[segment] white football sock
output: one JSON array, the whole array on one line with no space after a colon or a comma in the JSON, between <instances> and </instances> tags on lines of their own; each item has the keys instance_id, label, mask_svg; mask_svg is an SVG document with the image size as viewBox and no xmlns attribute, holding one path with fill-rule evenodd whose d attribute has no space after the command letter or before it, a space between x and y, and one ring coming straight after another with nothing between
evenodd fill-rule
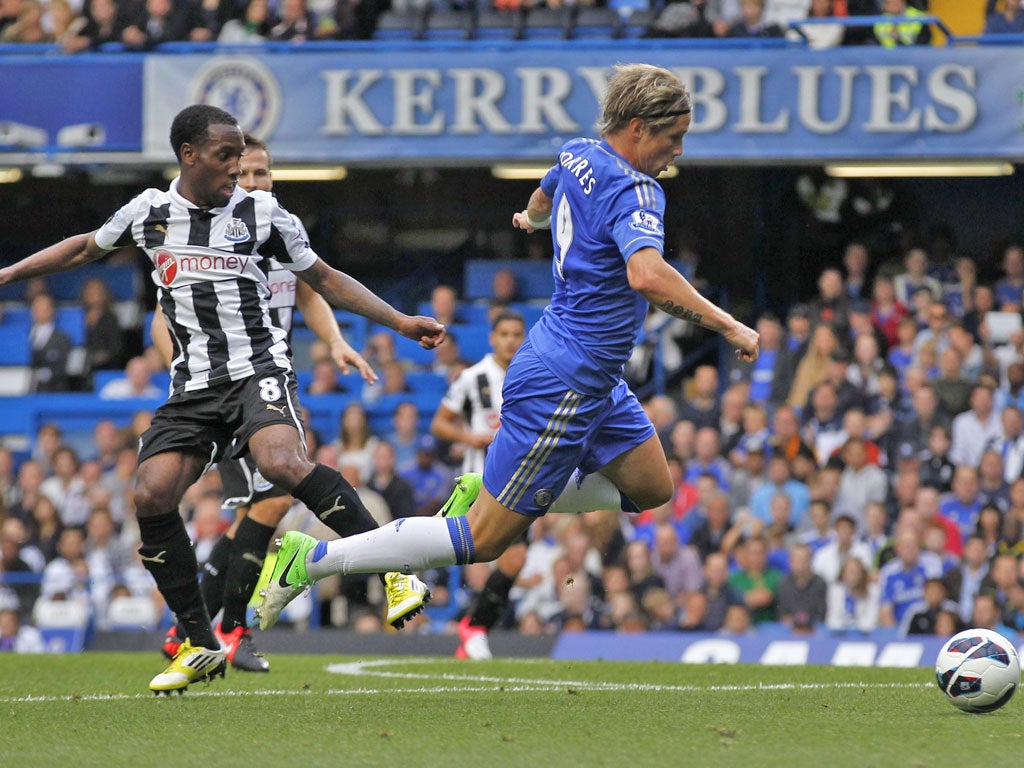
<instances>
[{"instance_id":1,"label":"white football sock","mask_svg":"<svg viewBox=\"0 0 1024 768\"><path fill-rule=\"evenodd\" d=\"M623 511L621 491L610 480L598 473L583 476L582 482L578 482L578 469L570 479L563 491L551 505L548 512L574 514L598 510L610 510Z\"/></svg>"},{"instance_id":2,"label":"white football sock","mask_svg":"<svg viewBox=\"0 0 1024 768\"><path fill-rule=\"evenodd\" d=\"M457 559L450 532L448 518L419 517L400 519L372 531L332 541L326 542L326 554L314 563L313 558L319 548L312 550L306 564L308 576L314 581L335 573L344 575L350 573L383 573L394 571L414 573L436 567L447 567L457 564Z\"/></svg>"}]
</instances>

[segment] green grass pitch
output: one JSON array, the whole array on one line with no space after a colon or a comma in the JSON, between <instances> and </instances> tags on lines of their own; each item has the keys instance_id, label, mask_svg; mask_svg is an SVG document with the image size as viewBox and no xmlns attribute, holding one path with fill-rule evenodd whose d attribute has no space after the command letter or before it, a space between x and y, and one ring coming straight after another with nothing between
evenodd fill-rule
<instances>
[{"instance_id":1,"label":"green grass pitch","mask_svg":"<svg viewBox=\"0 0 1024 768\"><path fill-rule=\"evenodd\" d=\"M996 713L978 716L961 713L944 700L927 669L898 669L587 662L507 659L465 663L447 658L363 658L274 654L269 675L228 672L227 679L193 686L184 696L154 697L147 689L148 680L162 668L158 654L89 653L61 656L0 656L0 766L15 768L38 766L246 766L250 768L306 768L310 766L399 766L403 768L450 766L541 768L575 766L838 767L848 766L981 767L1024 766L1024 695Z\"/></svg>"}]
</instances>

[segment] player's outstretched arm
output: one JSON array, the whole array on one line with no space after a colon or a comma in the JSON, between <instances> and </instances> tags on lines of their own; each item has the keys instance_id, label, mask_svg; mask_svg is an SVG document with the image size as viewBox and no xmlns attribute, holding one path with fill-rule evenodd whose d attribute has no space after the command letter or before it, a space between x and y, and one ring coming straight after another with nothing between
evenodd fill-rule
<instances>
[{"instance_id":1,"label":"player's outstretched arm","mask_svg":"<svg viewBox=\"0 0 1024 768\"><path fill-rule=\"evenodd\" d=\"M0 269L0 285L12 283L76 268L104 256L108 252L98 247L93 232L72 236L37 252L8 267Z\"/></svg>"},{"instance_id":2,"label":"player's outstretched arm","mask_svg":"<svg viewBox=\"0 0 1024 768\"><path fill-rule=\"evenodd\" d=\"M349 373L349 365L353 366L367 383L372 384L378 382L378 376L360 353L353 348L344 337L331 308L324 298L305 282L299 281L296 290L296 303L303 316L308 327L323 341L328 345L332 359L345 376Z\"/></svg>"},{"instance_id":3,"label":"player's outstretched arm","mask_svg":"<svg viewBox=\"0 0 1024 768\"><path fill-rule=\"evenodd\" d=\"M553 200L539 187L532 193L526 209L513 215L512 223L514 228L519 228L531 233L539 229L550 229L552 206Z\"/></svg>"},{"instance_id":4,"label":"player's outstretched arm","mask_svg":"<svg viewBox=\"0 0 1024 768\"><path fill-rule=\"evenodd\" d=\"M362 315L371 321L392 329L407 338L415 340L426 349L434 348L445 339L445 328L433 318L421 316L410 316L400 312L383 300L352 277L329 266L321 259L317 259L313 266L296 274L327 300L332 306Z\"/></svg>"},{"instance_id":5,"label":"player's outstretched arm","mask_svg":"<svg viewBox=\"0 0 1024 768\"><path fill-rule=\"evenodd\" d=\"M674 316L720 333L736 348L738 358L750 362L757 359L759 352L759 338L757 333L705 298L676 270L667 263L656 249L648 247L635 252L627 263L627 273L630 286L656 307Z\"/></svg>"}]
</instances>

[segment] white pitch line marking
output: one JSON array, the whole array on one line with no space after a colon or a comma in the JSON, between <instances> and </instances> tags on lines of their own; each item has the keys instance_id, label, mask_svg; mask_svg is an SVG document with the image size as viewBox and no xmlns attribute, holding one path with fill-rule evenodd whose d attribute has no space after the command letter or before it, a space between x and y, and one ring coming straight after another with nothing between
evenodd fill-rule
<instances>
[{"instance_id":1,"label":"white pitch line marking","mask_svg":"<svg viewBox=\"0 0 1024 768\"><path fill-rule=\"evenodd\" d=\"M188 696L207 698L233 698L323 695L327 696L428 695L448 695L453 693L508 692L518 693L545 692L565 688L595 692L640 691L696 693L770 691L790 690L889 689L914 689L931 687L932 683L867 683L863 682L835 683L797 683L710 685L664 685L640 683L615 683L572 680L552 680L460 674L385 671L378 667L439 662L448 663L448 659L417 658L409 659L363 661L327 665L326 672L348 676L445 682L449 684L399 688L371 688L311 690L194 690L187 692ZM163 698L147 693L132 694L97 694L0 697L0 704L23 704L69 702L99 702L132 700L159 701ZM465 682L473 685L451 685L456 682Z\"/></svg>"}]
</instances>

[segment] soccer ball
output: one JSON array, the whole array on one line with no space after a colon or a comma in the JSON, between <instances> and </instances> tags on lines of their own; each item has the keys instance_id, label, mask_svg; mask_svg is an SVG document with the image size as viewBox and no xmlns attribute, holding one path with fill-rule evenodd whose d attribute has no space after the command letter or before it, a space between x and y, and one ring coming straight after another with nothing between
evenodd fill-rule
<instances>
[{"instance_id":1,"label":"soccer ball","mask_svg":"<svg viewBox=\"0 0 1024 768\"><path fill-rule=\"evenodd\" d=\"M972 628L959 633L950 638L941 649L936 660L936 674L938 686L954 706L971 713L986 713L1000 708L1011 699L1021 681L1021 673L1018 655L1012 643L996 632L981 628Z\"/></svg>"}]
</instances>

